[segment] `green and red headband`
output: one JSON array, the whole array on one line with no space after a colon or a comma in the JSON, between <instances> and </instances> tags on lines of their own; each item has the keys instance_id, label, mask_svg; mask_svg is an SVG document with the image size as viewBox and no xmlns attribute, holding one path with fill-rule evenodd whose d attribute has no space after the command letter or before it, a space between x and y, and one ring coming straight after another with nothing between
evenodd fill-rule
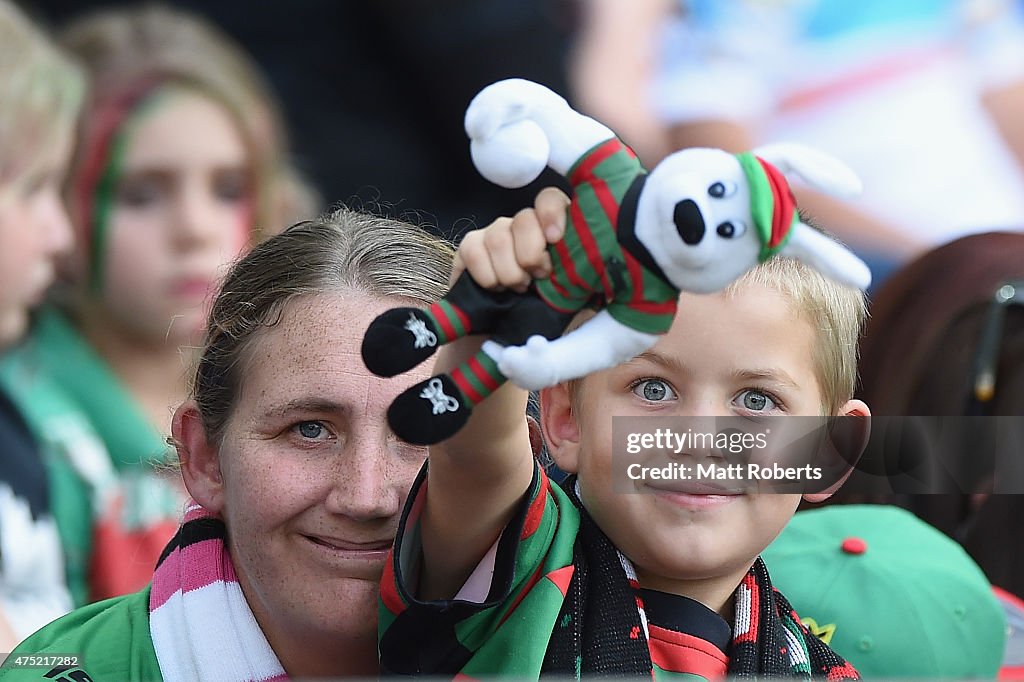
<instances>
[{"instance_id":1,"label":"green and red headband","mask_svg":"<svg viewBox=\"0 0 1024 682\"><path fill-rule=\"evenodd\" d=\"M750 189L750 206L754 224L761 242L759 261L764 262L778 253L784 246L792 233L792 229L800 220L796 208L796 202L788 183L780 171L771 164L749 152L743 152L736 156L746 176Z\"/></svg>"},{"instance_id":2,"label":"green and red headband","mask_svg":"<svg viewBox=\"0 0 1024 682\"><path fill-rule=\"evenodd\" d=\"M167 80L159 75L149 75L97 97L86 114L88 126L82 133L79 142L78 165L70 179L70 188L78 208L79 247L88 253L88 268L89 288L96 293L101 289L109 216L127 142L121 127L136 108Z\"/></svg>"}]
</instances>

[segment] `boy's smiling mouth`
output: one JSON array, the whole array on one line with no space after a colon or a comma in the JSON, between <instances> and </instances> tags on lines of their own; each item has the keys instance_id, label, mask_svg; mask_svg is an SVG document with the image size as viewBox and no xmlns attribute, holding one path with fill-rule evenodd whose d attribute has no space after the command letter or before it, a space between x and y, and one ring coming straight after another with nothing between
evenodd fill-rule
<instances>
[{"instance_id":1,"label":"boy's smiling mouth","mask_svg":"<svg viewBox=\"0 0 1024 682\"><path fill-rule=\"evenodd\" d=\"M711 482L697 481L648 481L643 484L640 492L653 495L676 506L691 510L713 509L729 504L738 499L744 492L734 487L729 487Z\"/></svg>"}]
</instances>

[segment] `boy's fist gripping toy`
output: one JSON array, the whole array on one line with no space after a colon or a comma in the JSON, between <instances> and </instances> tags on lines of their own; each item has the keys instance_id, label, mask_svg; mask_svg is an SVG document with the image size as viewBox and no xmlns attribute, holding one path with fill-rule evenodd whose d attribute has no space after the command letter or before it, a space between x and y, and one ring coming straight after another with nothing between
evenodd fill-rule
<instances>
[{"instance_id":1,"label":"boy's fist gripping toy","mask_svg":"<svg viewBox=\"0 0 1024 682\"><path fill-rule=\"evenodd\" d=\"M435 376L398 395L387 414L396 435L415 444L430 444L449 438L465 423L472 409L508 379L531 391L617 365L650 348L672 325L680 291L707 293L722 289L753 266L778 254L799 259L839 282L865 289L871 280L867 266L841 245L800 221L785 175L796 175L819 189L838 195L854 195L861 187L854 173L836 160L808 148L780 144L737 155L714 149L689 149L672 154L647 173L630 150L606 126L573 110L563 98L539 84L514 78L493 84L481 91L469 105L465 119L474 164L484 177L509 189L530 183L548 166L567 177L573 190L565 238L549 248L553 266L551 277L535 281L527 293L486 291L463 272L444 299L426 309L398 308L383 313L368 328L361 348L364 362L377 376L395 376L421 363L447 342L473 333L490 335L479 353L449 373ZM560 336L575 314L588 305L601 311L573 332Z\"/></svg>"}]
</instances>

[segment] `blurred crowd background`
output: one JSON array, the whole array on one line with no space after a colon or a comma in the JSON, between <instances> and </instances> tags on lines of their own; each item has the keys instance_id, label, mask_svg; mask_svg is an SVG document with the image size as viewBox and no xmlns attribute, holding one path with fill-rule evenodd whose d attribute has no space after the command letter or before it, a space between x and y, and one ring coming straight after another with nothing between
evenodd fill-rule
<instances>
[{"instance_id":1,"label":"blurred crowd background","mask_svg":"<svg viewBox=\"0 0 1024 682\"><path fill-rule=\"evenodd\" d=\"M507 77L534 79L563 94L577 108L612 126L650 167L677 148L714 146L737 152L776 141L806 142L849 162L866 186L862 197L844 203L797 188L801 210L864 256L875 276L870 302L872 316L864 345L862 394L879 415L1024 416L1024 312L1012 287L1024 286L1024 4L1018 0L165 0L164 6L195 13L238 43L252 57L282 115L282 134L273 136L297 186L304 187L275 216L280 225L245 225L244 235L282 226L337 203L402 217L452 239L531 204L538 189L564 181L549 171L529 187L512 191L488 184L472 165L461 118L471 97L486 84ZM960 543L998 587L1008 608L1024 595L1024 569L1014 548L1024 537L1021 497L986 492L847 500L898 503ZM116 395L134 401L152 451L134 451L124 461L159 461L165 451L167 406L184 396L179 347L188 347L193 329L163 343L172 376L160 389L138 383L139 359L159 344L129 346L146 334L158 338L167 326L133 330L120 340L102 331L104 322L138 314L129 308L104 312L73 297L57 302L123 383ZM130 526L92 535L76 547L66 523L61 528L74 604L136 588L130 576L96 578L95 547L127 547ZM69 188L81 200L83 187L101 195L102 181L76 175L91 146L102 138L102 123L148 84L95 91L111 98L85 106L100 126L99 138L81 137ZM109 286L96 277L116 277L118 263L94 241L100 229L82 230L100 214L81 211L75 229L86 265L77 269L81 291ZM18 5L55 34L97 9L112 6L91 0L26 0ZM73 359L71 333L43 313L32 330L58 366ZM173 518L153 511L156 488L140 485L116 504L149 510L158 537L145 545L153 553L174 530ZM105 484L94 475L82 507L64 513L88 526ZM117 427L94 415L91 423L116 459ZM88 65L93 84L104 83L103 60ZM81 33L75 49L87 55L93 47ZM220 244L225 261L237 253L238 244ZM100 563L115 574L122 556ZM113 403L83 398L99 412Z\"/></svg>"}]
</instances>

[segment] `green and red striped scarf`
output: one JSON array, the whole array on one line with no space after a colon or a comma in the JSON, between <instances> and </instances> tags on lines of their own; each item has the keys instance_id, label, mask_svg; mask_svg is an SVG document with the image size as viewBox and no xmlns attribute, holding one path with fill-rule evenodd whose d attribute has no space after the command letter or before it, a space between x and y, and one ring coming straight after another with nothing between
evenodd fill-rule
<instances>
[{"instance_id":1,"label":"green and red striped scarf","mask_svg":"<svg viewBox=\"0 0 1024 682\"><path fill-rule=\"evenodd\" d=\"M594 675L639 676L652 679L652 662L646 637L634 636L638 632L647 630L646 619L637 590L630 580L630 565L588 514L579 499L573 476L562 486L580 512L581 524L573 555L574 573L546 653L543 668L545 675L579 678ZM730 677L824 678L831 681L860 679L855 669L805 628L784 596L773 587L763 561L759 557L736 590L735 614L728 672Z\"/></svg>"}]
</instances>

